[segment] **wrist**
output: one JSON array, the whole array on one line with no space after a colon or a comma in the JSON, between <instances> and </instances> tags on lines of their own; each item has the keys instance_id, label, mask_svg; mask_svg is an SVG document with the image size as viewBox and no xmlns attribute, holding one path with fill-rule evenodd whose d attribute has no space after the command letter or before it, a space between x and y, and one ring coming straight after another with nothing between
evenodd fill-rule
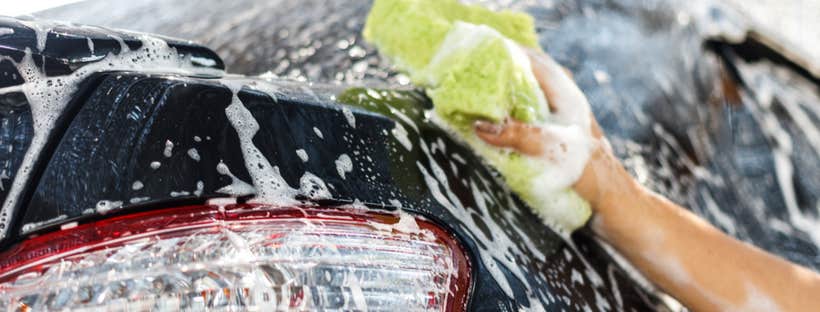
<instances>
[{"instance_id":1,"label":"wrist","mask_svg":"<svg viewBox=\"0 0 820 312\"><path fill-rule=\"evenodd\" d=\"M581 177L574 186L575 191L582 197L588 201L595 213L605 213L612 210L623 209L627 201L632 201L646 191L627 171L613 154L600 149L593 154L586 167Z\"/></svg>"},{"instance_id":2,"label":"wrist","mask_svg":"<svg viewBox=\"0 0 820 312\"><path fill-rule=\"evenodd\" d=\"M601 195L596 204L595 212L602 215L608 215L614 213L622 213L626 210L632 210L639 205L642 198L645 198L648 192L646 188L635 180L624 168L610 183L610 187Z\"/></svg>"}]
</instances>

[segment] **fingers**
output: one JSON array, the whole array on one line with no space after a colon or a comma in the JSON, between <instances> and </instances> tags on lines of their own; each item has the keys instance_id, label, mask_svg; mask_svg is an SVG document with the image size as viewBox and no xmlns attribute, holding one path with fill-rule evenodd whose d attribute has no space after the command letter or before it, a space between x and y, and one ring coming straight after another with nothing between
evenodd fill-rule
<instances>
[{"instance_id":1,"label":"fingers","mask_svg":"<svg viewBox=\"0 0 820 312\"><path fill-rule=\"evenodd\" d=\"M546 97L553 113L557 121L566 124L580 124L585 125L589 123L587 117L590 110L586 98L574 82L568 70L557 63L548 55L542 52L530 49L526 49L528 56L530 57L533 73Z\"/></svg>"},{"instance_id":2,"label":"fingers","mask_svg":"<svg viewBox=\"0 0 820 312\"><path fill-rule=\"evenodd\" d=\"M586 98L571 78L571 74L566 69L555 62L552 58L540 51L525 49L531 61L532 71L547 99L553 112L552 121L556 124L546 128L525 124L508 118L503 124L495 124L484 121L478 121L475 125L475 131L478 137L487 143L494 146L513 149L523 154L534 156L544 156L557 159L557 155L566 154L567 142L573 141L562 137L567 128L577 127L595 138L601 137L602 133L594 121Z\"/></svg>"},{"instance_id":3,"label":"fingers","mask_svg":"<svg viewBox=\"0 0 820 312\"><path fill-rule=\"evenodd\" d=\"M558 94L558 90L554 88L554 83L551 83L552 78L556 73L546 64L539 59L541 56L540 52L536 52L529 49L525 49L531 61L531 65L533 73L537 81L547 100L551 112L555 113L559 110L556 104L560 98Z\"/></svg>"},{"instance_id":4,"label":"fingers","mask_svg":"<svg viewBox=\"0 0 820 312\"><path fill-rule=\"evenodd\" d=\"M509 119L503 124L495 124L485 121L477 121L475 124L475 131L478 137L487 143L494 146L513 149L523 154L534 156L541 156L543 153L543 144L544 139L540 128L524 124L520 122Z\"/></svg>"}]
</instances>

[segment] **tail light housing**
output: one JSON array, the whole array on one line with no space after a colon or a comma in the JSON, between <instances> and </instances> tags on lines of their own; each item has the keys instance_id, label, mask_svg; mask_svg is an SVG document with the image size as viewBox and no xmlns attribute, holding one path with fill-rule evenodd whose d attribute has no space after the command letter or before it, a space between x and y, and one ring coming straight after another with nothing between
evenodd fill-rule
<instances>
[{"instance_id":1,"label":"tail light housing","mask_svg":"<svg viewBox=\"0 0 820 312\"><path fill-rule=\"evenodd\" d=\"M119 216L50 233L27 240L0 255L0 310L104 310L127 311L160 310L359 310L382 311L410 310L457 311L464 310L469 289L470 271L467 256L453 237L433 223L417 217L361 211L309 208L277 208L255 205L234 205L226 207L203 205L176 208Z\"/></svg>"}]
</instances>

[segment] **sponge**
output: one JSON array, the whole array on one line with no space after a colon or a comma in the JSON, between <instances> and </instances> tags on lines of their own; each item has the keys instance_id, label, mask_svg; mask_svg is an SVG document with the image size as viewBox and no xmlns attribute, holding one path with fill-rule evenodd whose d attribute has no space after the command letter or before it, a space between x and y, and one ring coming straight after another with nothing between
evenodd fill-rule
<instances>
[{"instance_id":1,"label":"sponge","mask_svg":"<svg viewBox=\"0 0 820 312\"><path fill-rule=\"evenodd\" d=\"M501 173L508 185L549 225L560 232L571 232L584 224L591 214L590 206L567 186L557 190L545 190L539 181L544 181L544 172L556 172L555 165L543 159L526 156L510 150L497 148L486 144L473 133L472 124L477 120L501 121L509 117L526 123L541 124L550 122L550 115L546 100L531 69L530 62L522 47L537 48L538 44L532 18L528 15L509 11L495 12L479 6L464 5L455 0L375 0L363 32L365 39L378 47L381 53L391 59L399 69L408 73L413 83L425 88L434 105L435 112L447 128L456 132L458 136Z\"/></svg>"}]
</instances>

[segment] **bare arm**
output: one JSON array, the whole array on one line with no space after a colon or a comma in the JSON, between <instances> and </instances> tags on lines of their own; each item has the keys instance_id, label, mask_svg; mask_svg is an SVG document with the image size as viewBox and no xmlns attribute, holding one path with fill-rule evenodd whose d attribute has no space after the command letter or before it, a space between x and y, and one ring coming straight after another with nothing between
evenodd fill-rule
<instances>
[{"instance_id":1,"label":"bare arm","mask_svg":"<svg viewBox=\"0 0 820 312\"><path fill-rule=\"evenodd\" d=\"M609 149L597 124L592 116L591 133L599 142L595 147L582 175L573 187L583 197L589 201L595 213L592 222L593 231L611 244L653 282L695 311L816 311L820 306L820 274L782 259L728 236L687 210L643 187L633 179ZM554 113L569 105L589 106L585 98L566 72L547 55L530 51L533 69ZM504 125L477 124L476 133L489 144L516 149L524 154L540 156L552 139L539 128L508 120Z\"/></svg>"}]
</instances>

